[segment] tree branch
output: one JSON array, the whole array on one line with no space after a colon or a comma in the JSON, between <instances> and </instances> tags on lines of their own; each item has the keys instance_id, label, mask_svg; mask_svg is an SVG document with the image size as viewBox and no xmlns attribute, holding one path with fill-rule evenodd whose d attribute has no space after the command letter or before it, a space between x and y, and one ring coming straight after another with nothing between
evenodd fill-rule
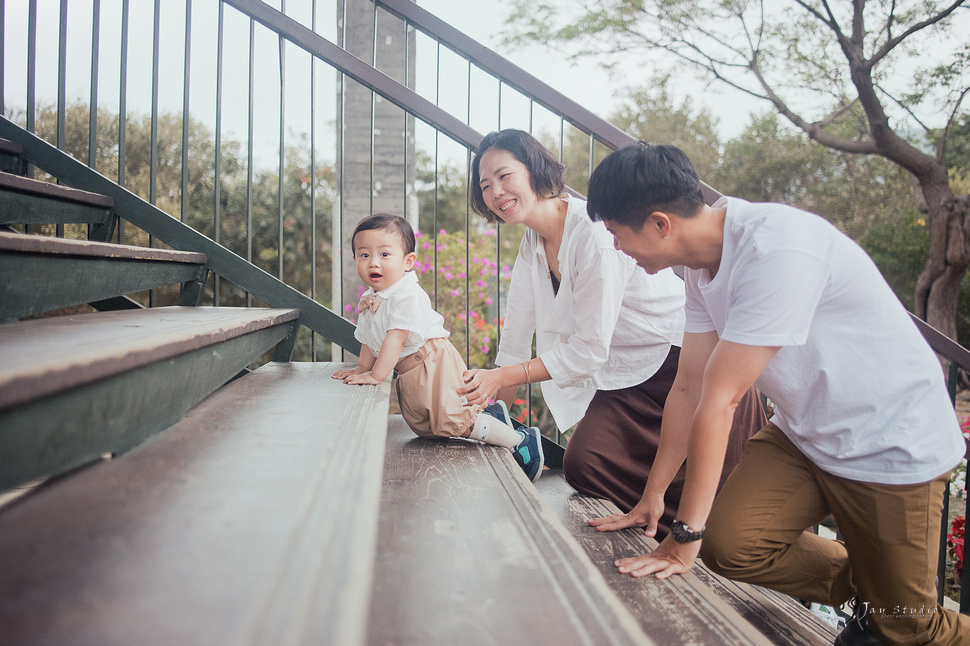
<instances>
[{"instance_id":1,"label":"tree branch","mask_svg":"<svg viewBox=\"0 0 970 646\"><path fill-rule=\"evenodd\" d=\"M869 67L873 66L892 51L897 46L909 36L925 28L935 24L952 14L959 7L964 4L965 0L955 0L952 5L940 13L912 26L902 33L894 38L890 38L868 61Z\"/></svg>"},{"instance_id":2,"label":"tree branch","mask_svg":"<svg viewBox=\"0 0 970 646\"><path fill-rule=\"evenodd\" d=\"M970 86L962 90L947 120L938 150L938 159L941 163L945 163L945 150L950 129L956 117L963 100L970 92Z\"/></svg>"},{"instance_id":3,"label":"tree branch","mask_svg":"<svg viewBox=\"0 0 970 646\"><path fill-rule=\"evenodd\" d=\"M758 80L765 92L769 101L775 106L776 110L797 127L803 131L812 139L825 146L845 152L863 154L874 154L878 153L875 143L870 141L859 141L835 136L824 130L820 122L810 123L791 110L786 103L773 90L764 78L757 66L752 66L751 70Z\"/></svg>"}]
</instances>

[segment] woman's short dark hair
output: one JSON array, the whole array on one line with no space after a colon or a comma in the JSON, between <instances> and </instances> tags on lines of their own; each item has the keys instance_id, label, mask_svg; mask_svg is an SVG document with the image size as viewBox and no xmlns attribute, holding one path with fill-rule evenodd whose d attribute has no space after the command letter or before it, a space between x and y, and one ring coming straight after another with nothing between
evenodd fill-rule
<instances>
[{"instance_id":1,"label":"woman's short dark hair","mask_svg":"<svg viewBox=\"0 0 970 646\"><path fill-rule=\"evenodd\" d=\"M412 226L405 218L397 215L385 213L378 213L366 217L359 221L354 230L352 238L352 254L356 253L355 249L356 235L362 231L373 230L383 230L388 229L399 234L402 240L402 245L406 255L415 252L416 242Z\"/></svg>"},{"instance_id":2,"label":"woman's short dark hair","mask_svg":"<svg viewBox=\"0 0 970 646\"><path fill-rule=\"evenodd\" d=\"M700 180L694 167L685 153L675 146L650 144L641 141L622 146L604 159L593 172L589 180L587 210L592 220L607 220L628 226L635 231L640 231L647 217L654 211L666 212L683 217L695 216L704 204Z\"/></svg>"},{"instance_id":3,"label":"woman's short dark hair","mask_svg":"<svg viewBox=\"0 0 970 646\"><path fill-rule=\"evenodd\" d=\"M531 189L541 198L553 197L561 194L565 188L563 177L565 166L558 162L542 144L527 132L515 129L505 129L487 134L482 140L472 161L471 170L470 202L473 210L490 222L501 221L488 207L484 200L480 183L479 163L484 153L491 149L498 149L507 151L527 168L530 174Z\"/></svg>"}]
</instances>

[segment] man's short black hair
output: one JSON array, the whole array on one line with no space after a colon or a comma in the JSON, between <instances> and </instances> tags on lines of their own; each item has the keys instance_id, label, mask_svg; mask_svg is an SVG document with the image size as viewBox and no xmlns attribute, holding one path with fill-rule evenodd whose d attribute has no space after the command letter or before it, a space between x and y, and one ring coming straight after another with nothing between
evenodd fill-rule
<instances>
[{"instance_id":1,"label":"man's short black hair","mask_svg":"<svg viewBox=\"0 0 970 646\"><path fill-rule=\"evenodd\" d=\"M397 215L385 213L378 213L366 217L359 221L353 233L352 240L352 254L356 254L355 248L356 236L359 232L370 230L382 230L389 229L399 234L402 240L402 246L406 255L415 252L416 242L412 226L405 218Z\"/></svg>"},{"instance_id":2,"label":"man's short black hair","mask_svg":"<svg viewBox=\"0 0 970 646\"><path fill-rule=\"evenodd\" d=\"M471 173L470 200L473 210L490 222L496 222L500 220L488 207L484 200L480 184L481 180L479 166L482 155L490 149L498 149L507 151L527 168L530 174L531 188L539 198L555 197L563 193L565 186L563 175L565 169L540 142L527 132L515 129L505 129L487 134L480 143L471 164Z\"/></svg>"},{"instance_id":3,"label":"man's short black hair","mask_svg":"<svg viewBox=\"0 0 970 646\"><path fill-rule=\"evenodd\" d=\"M700 180L694 167L685 153L675 146L650 144L641 141L622 146L604 159L593 172L589 180L587 210L591 219L613 221L639 232L650 213L656 211L669 213L683 217L695 216L704 204Z\"/></svg>"}]
</instances>

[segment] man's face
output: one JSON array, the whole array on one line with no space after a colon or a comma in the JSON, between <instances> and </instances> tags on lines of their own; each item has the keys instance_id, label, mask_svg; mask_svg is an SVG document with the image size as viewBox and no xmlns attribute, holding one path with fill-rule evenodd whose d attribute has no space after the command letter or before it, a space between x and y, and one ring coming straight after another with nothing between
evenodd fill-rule
<instances>
[{"instance_id":1,"label":"man's face","mask_svg":"<svg viewBox=\"0 0 970 646\"><path fill-rule=\"evenodd\" d=\"M607 229L614 236L614 247L634 259L638 265L648 273L654 274L669 266L662 261L661 253L663 246L664 238L661 234L661 229L652 217L647 219L643 227L639 232L626 225L606 219L604 223Z\"/></svg>"}]
</instances>

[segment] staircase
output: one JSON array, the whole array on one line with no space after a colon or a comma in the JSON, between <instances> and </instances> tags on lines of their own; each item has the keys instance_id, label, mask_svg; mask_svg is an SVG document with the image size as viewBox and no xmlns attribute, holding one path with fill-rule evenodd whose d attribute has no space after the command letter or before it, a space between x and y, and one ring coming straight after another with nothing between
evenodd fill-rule
<instances>
[{"instance_id":1,"label":"staircase","mask_svg":"<svg viewBox=\"0 0 970 646\"><path fill-rule=\"evenodd\" d=\"M380 386L347 386L331 377L344 364L289 362L303 309L199 307L198 302L213 262L205 250L171 250L108 244L118 213L114 198L0 173L0 362L0 586L0 642L15 644L432 644L436 643L641 644L830 644L834 632L796 604L755 588L719 580L698 564L693 576L637 582L612 571L612 558L653 547L635 530L603 536L584 521L616 510L606 503L576 495L550 470L535 489L505 450L462 441L436 442L415 438L398 415L389 416L390 379ZM27 234L14 227L88 223L93 241ZM178 305L143 308L132 294L178 285ZM13 160L0 165L18 171L27 167L13 142L0 142Z\"/></svg>"},{"instance_id":2,"label":"staircase","mask_svg":"<svg viewBox=\"0 0 970 646\"><path fill-rule=\"evenodd\" d=\"M336 365L288 363L301 312L292 308L222 308L197 306L209 270L207 254L30 235L12 230L10 225L89 224L92 236L108 240L116 216L112 198L3 173L0 182L0 282L0 491L8 491L0 515L0 619L3 643L283 643L287 642L360 643L367 624L360 615L369 598L390 385L354 388L331 379ZM143 308L128 295L170 285L180 286L179 306ZM17 155L17 145L5 141L1 148Z\"/></svg>"}]
</instances>

